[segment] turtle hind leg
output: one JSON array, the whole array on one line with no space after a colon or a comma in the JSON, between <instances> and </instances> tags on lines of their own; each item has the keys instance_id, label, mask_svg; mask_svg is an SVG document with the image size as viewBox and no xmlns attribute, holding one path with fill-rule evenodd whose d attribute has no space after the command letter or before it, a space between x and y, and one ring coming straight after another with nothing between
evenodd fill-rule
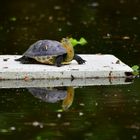
<instances>
[{"instance_id":1,"label":"turtle hind leg","mask_svg":"<svg viewBox=\"0 0 140 140\"><path fill-rule=\"evenodd\" d=\"M39 63L35 60L31 58L24 56L20 57L22 58L15 59L15 61L19 61L23 64L35 64Z\"/></svg>"},{"instance_id":2,"label":"turtle hind leg","mask_svg":"<svg viewBox=\"0 0 140 140\"><path fill-rule=\"evenodd\" d=\"M82 64L86 62L87 61L83 59L79 56L75 54L73 59L76 60L78 64Z\"/></svg>"}]
</instances>

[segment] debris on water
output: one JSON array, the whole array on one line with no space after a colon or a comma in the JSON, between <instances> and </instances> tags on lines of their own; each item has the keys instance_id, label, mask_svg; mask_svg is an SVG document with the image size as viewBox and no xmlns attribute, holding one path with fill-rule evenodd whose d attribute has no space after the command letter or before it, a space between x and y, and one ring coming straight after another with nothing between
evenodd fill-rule
<instances>
[{"instance_id":1,"label":"debris on water","mask_svg":"<svg viewBox=\"0 0 140 140\"><path fill-rule=\"evenodd\" d=\"M1 134L2 133L5 133L10 132L6 129L0 129Z\"/></svg>"},{"instance_id":2,"label":"debris on water","mask_svg":"<svg viewBox=\"0 0 140 140\"><path fill-rule=\"evenodd\" d=\"M132 90L129 89L126 91L130 92Z\"/></svg>"},{"instance_id":3,"label":"debris on water","mask_svg":"<svg viewBox=\"0 0 140 140\"><path fill-rule=\"evenodd\" d=\"M85 114L83 112L79 112L79 116L83 116Z\"/></svg>"},{"instance_id":4,"label":"debris on water","mask_svg":"<svg viewBox=\"0 0 140 140\"><path fill-rule=\"evenodd\" d=\"M87 137L89 137L93 136L93 133L92 133L88 132L90 133L85 133L86 138Z\"/></svg>"},{"instance_id":5,"label":"debris on water","mask_svg":"<svg viewBox=\"0 0 140 140\"><path fill-rule=\"evenodd\" d=\"M44 127L42 123L38 126L41 128L43 128Z\"/></svg>"},{"instance_id":6,"label":"debris on water","mask_svg":"<svg viewBox=\"0 0 140 140\"><path fill-rule=\"evenodd\" d=\"M48 20L49 19L51 22L53 20L53 16L49 16Z\"/></svg>"},{"instance_id":7,"label":"debris on water","mask_svg":"<svg viewBox=\"0 0 140 140\"><path fill-rule=\"evenodd\" d=\"M70 122L64 122L63 125L65 126L69 126L70 124Z\"/></svg>"},{"instance_id":8,"label":"debris on water","mask_svg":"<svg viewBox=\"0 0 140 140\"><path fill-rule=\"evenodd\" d=\"M10 21L14 21L13 22L17 20L17 18L13 16L13 17L10 18Z\"/></svg>"},{"instance_id":9,"label":"debris on water","mask_svg":"<svg viewBox=\"0 0 140 140\"><path fill-rule=\"evenodd\" d=\"M55 7L54 5L54 10L60 10L61 8L61 6L57 5Z\"/></svg>"},{"instance_id":10,"label":"debris on water","mask_svg":"<svg viewBox=\"0 0 140 140\"><path fill-rule=\"evenodd\" d=\"M14 131L15 129L16 131L16 127L12 126L11 128L10 126L10 130Z\"/></svg>"},{"instance_id":11,"label":"debris on water","mask_svg":"<svg viewBox=\"0 0 140 140\"><path fill-rule=\"evenodd\" d=\"M11 31L8 29L5 31L8 33Z\"/></svg>"},{"instance_id":12,"label":"debris on water","mask_svg":"<svg viewBox=\"0 0 140 140\"><path fill-rule=\"evenodd\" d=\"M102 37L104 38L102 39L110 39L111 38L111 34L109 33L108 33Z\"/></svg>"},{"instance_id":13,"label":"debris on water","mask_svg":"<svg viewBox=\"0 0 140 140\"><path fill-rule=\"evenodd\" d=\"M58 31L61 32L62 30L62 28L58 28Z\"/></svg>"},{"instance_id":14,"label":"debris on water","mask_svg":"<svg viewBox=\"0 0 140 140\"><path fill-rule=\"evenodd\" d=\"M109 33L107 33L107 37L111 37L111 34Z\"/></svg>"},{"instance_id":15,"label":"debris on water","mask_svg":"<svg viewBox=\"0 0 140 140\"><path fill-rule=\"evenodd\" d=\"M121 13L118 9L116 12L117 16L118 15Z\"/></svg>"},{"instance_id":16,"label":"debris on water","mask_svg":"<svg viewBox=\"0 0 140 140\"><path fill-rule=\"evenodd\" d=\"M130 38L129 36L123 36L122 39L127 40L131 39Z\"/></svg>"},{"instance_id":17,"label":"debris on water","mask_svg":"<svg viewBox=\"0 0 140 140\"><path fill-rule=\"evenodd\" d=\"M97 7L99 6L99 3L98 2L94 2L92 3L88 6Z\"/></svg>"},{"instance_id":18,"label":"debris on water","mask_svg":"<svg viewBox=\"0 0 140 140\"><path fill-rule=\"evenodd\" d=\"M64 16L60 17L58 17L57 20L60 21L65 21L66 19L66 17Z\"/></svg>"},{"instance_id":19,"label":"debris on water","mask_svg":"<svg viewBox=\"0 0 140 140\"><path fill-rule=\"evenodd\" d=\"M119 95L115 94L114 93L114 97L117 97Z\"/></svg>"},{"instance_id":20,"label":"debris on water","mask_svg":"<svg viewBox=\"0 0 140 140\"><path fill-rule=\"evenodd\" d=\"M132 139L137 139L137 137L138 136L134 135L133 134Z\"/></svg>"},{"instance_id":21,"label":"debris on water","mask_svg":"<svg viewBox=\"0 0 140 140\"><path fill-rule=\"evenodd\" d=\"M29 20L29 17L27 16L26 15L25 20Z\"/></svg>"},{"instance_id":22,"label":"debris on water","mask_svg":"<svg viewBox=\"0 0 140 140\"><path fill-rule=\"evenodd\" d=\"M31 124L36 127L40 125L40 123L36 121L35 121Z\"/></svg>"},{"instance_id":23,"label":"debris on water","mask_svg":"<svg viewBox=\"0 0 140 140\"><path fill-rule=\"evenodd\" d=\"M95 106L98 106L98 102L97 103L96 101Z\"/></svg>"},{"instance_id":24,"label":"debris on water","mask_svg":"<svg viewBox=\"0 0 140 140\"><path fill-rule=\"evenodd\" d=\"M125 0L120 0L120 3L123 4L125 3Z\"/></svg>"},{"instance_id":25,"label":"debris on water","mask_svg":"<svg viewBox=\"0 0 140 140\"><path fill-rule=\"evenodd\" d=\"M82 21L83 24L86 25L89 23L86 21Z\"/></svg>"},{"instance_id":26,"label":"debris on water","mask_svg":"<svg viewBox=\"0 0 140 140\"><path fill-rule=\"evenodd\" d=\"M45 18L45 14L40 14L40 17L38 18L42 19Z\"/></svg>"},{"instance_id":27,"label":"debris on water","mask_svg":"<svg viewBox=\"0 0 140 140\"><path fill-rule=\"evenodd\" d=\"M69 26L72 26L72 23L69 21L68 20L66 24Z\"/></svg>"},{"instance_id":28,"label":"debris on water","mask_svg":"<svg viewBox=\"0 0 140 140\"><path fill-rule=\"evenodd\" d=\"M39 121L35 121L31 123L31 125L35 126L33 127L38 127L43 128L44 127L43 123L37 122ZM29 125L30 125L30 123L25 123Z\"/></svg>"},{"instance_id":29,"label":"debris on water","mask_svg":"<svg viewBox=\"0 0 140 140\"><path fill-rule=\"evenodd\" d=\"M136 129L136 130L140 130L140 126L137 124L134 124L127 126L127 128Z\"/></svg>"},{"instance_id":30,"label":"debris on water","mask_svg":"<svg viewBox=\"0 0 140 140\"><path fill-rule=\"evenodd\" d=\"M53 127L57 125L56 123L50 122L52 123L48 123L45 125Z\"/></svg>"},{"instance_id":31,"label":"debris on water","mask_svg":"<svg viewBox=\"0 0 140 140\"><path fill-rule=\"evenodd\" d=\"M83 103L78 104L81 106L85 106L85 104Z\"/></svg>"},{"instance_id":32,"label":"debris on water","mask_svg":"<svg viewBox=\"0 0 140 140\"><path fill-rule=\"evenodd\" d=\"M59 113L57 115L58 118L61 118L62 115Z\"/></svg>"},{"instance_id":33,"label":"debris on water","mask_svg":"<svg viewBox=\"0 0 140 140\"><path fill-rule=\"evenodd\" d=\"M135 20L138 20L138 17L135 16L131 19Z\"/></svg>"},{"instance_id":34,"label":"debris on water","mask_svg":"<svg viewBox=\"0 0 140 140\"><path fill-rule=\"evenodd\" d=\"M10 29L13 30L16 28L12 26L11 25Z\"/></svg>"},{"instance_id":35,"label":"debris on water","mask_svg":"<svg viewBox=\"0 0 140 140\"><path fill-rule=\"evenodd\" d=\"M0 26L0 30L3 30L3 26Z\"/></svg>"}]
</instances>

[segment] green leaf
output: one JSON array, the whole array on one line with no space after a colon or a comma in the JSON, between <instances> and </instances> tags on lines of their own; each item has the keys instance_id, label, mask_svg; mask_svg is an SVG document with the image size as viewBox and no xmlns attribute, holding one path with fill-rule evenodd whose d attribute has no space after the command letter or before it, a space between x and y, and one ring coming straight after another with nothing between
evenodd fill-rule
<instances>
[{"instance_id":1,"label":"green leaf","mask_svg":"<svg viewBox=\"0 0 140 140\"><path fill-rule=\"evenodd\" d=\"M11 16L10 21L16 21L18 19L16 17L12 17Z\"/></svg>"},{"instance_id":2,"label":"green leaf","mask_svg":"<svg viewBox=\"0 0 140 140\"><path fill-rule=\"evenodd\" d=\"M134 71L138 71L139 67L138 65L134 65L133 67L132 65L132 68Z\"/></svg>"},{"instance_id":3,"label":"green leaf","mask_svg":"<svg viewBox=\"0 0 140 140\"><path fill-rule=\"evenodd\" d=\"M79 42L75 39L71 38L69 40L73 46L76 46L78 43Z\"/></svg>"},{"instance_id":4,"label":"green leaf","mask_svg":"<svg viewBox=\"0 0 140 140\"><path fill-rule=\"evenodd\" d=\"M63 112L63 110L61 109L59 109L55 112Z\"/></svg>"},{"instance_id":5,"label":"green leaf","mask_svg":"<svg viewBox=\"0 0 140 140\"><path fill-rule=\"evenodd\" d=\"M133 65L135 66L132 66L133 72L134 77L135 76L139 75L139 66L137 65Z\"/></svg>"},{"instance_id":6,"label":"green leaf","mask_svg":"<svg viewBox=\"0 0 140 140\"><path fill-rule=\"evenodd\" d=\"M77 44L84 45L87 43L86 39L82 37L81 37L79 41L73 38L70 38L69 40L73 46L76 46Z\"/></svg>"},{"instance_id":7,"label":"green leaf","mask_svg":"<svg viewBox=\"0 0 140 140\"><path fill-rule=\"evenodd\" d=\"M87 42L85 38L81 37L79 41L79 44L83 45L87 44Z\"/></svg>"}]
</instances>

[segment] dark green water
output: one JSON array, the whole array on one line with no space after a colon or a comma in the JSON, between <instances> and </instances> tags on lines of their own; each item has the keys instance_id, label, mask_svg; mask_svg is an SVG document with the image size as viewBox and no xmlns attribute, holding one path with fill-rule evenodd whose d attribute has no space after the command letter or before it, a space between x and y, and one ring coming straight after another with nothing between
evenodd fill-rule
<instances>
[{"instance_id":1,"label":"dark green water","mask_svg":"<svg viewBox=\"0 0 140 140\"><path fill-rule=\"evenodd\" d=\"M75 88L75 94L74 92L73 102L67 111L62 111L62 105L63 101L61 100L55 103L51 103L45 102L36 97L31 94L28 89L6 89L0 90L1 94L0 103L0 140L9 140L13 139L16 140L20 139L23 140L27 139L32 140L50 140L75 139L87 140L85 139L106 140L112 139L119 140L123 140L140 139L140 107L139 109L140 103L139 84L139 80L135 80L135 84L115 86L99 86L89 87Z\"/></svg>"},{"instance_id":2,"label":"dark green water","mask_svg":"<svg viewBox=\"0 0 140 140\"><path fill-rule=\"evenodd\" d=\"M140 65L140 13L140 0L95 0L68 0L70 1L62 0L29 0L31 1L23 0L20 1L16 0L5 0L0 2L0 54L22 54L27 49L29 45L40 39L50 39L61 40L62 37L71 36L78 39L83 36L87 39L88 44L82 47L77 45L76 52L79 53L89 54L100 53L111 53L119 58L128 65L132 66L136 64ZM30 93L28 89L0 89L0 140L49 140L70 139L89 140L123 140L140 139L140 85L140 80L136 79L132 84L126 85L104 86L79 87L75 88L74 99L72 104L67 111L62 111L62 107L63 101L61 100L56 103L49 103L37 98Z\"/></svg>"}]
</instances>

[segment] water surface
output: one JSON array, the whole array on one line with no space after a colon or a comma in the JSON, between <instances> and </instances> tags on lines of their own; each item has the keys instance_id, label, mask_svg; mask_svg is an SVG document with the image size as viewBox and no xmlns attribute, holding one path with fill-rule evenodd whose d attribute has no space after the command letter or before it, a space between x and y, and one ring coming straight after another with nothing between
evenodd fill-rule
<instances>
[{"instance_id":1,"label":"water surface","mask_svg":"<svg viewBox=\"0 0 140 140\"><path fill-rule=\"evenodd\" d=\"M50 92L53 88L46 90L45 97L39 90L40 88L37 89L37 92L33 91L37 88L6 89L0 89L1 96L0 101L0 119L1 123L0 128L0 138L3 139L9 140L13 139L18 140L19 138L24 140L26 139L35 140L42 139L40 140L53 139L101 139L105 140L110 139L128 139L140 139L140 132L139 134L140 127L140 122L139 118L140 112L139 105L140 107L140 94L137 92L139 88L138 86L134 86L140 84L138 79L137 81L136 79L135 84L125 85L99 86L75 87L66 87L56 88L58 92ZM74 92L73 91L72 101L69 107L63 110L64 101L66 98L66 90L69 88L73 88Z\"/></svg>"}]
</instances>

